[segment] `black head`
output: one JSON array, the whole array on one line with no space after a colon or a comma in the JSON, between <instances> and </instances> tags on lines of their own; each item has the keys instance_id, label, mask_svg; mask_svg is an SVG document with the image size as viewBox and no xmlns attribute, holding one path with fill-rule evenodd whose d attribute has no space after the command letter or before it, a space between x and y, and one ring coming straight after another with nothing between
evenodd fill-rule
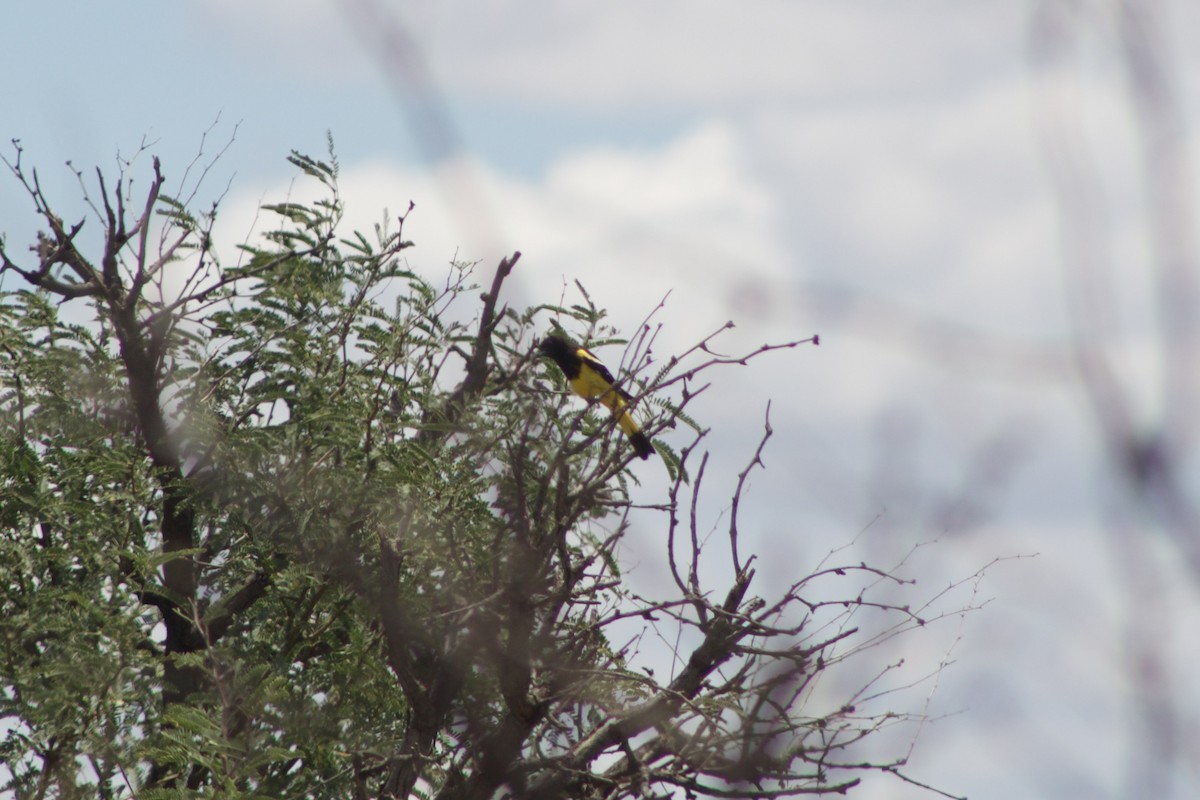
<instances>
[{"instance_id":1,"label":"black head","mask_svg":"<svg viewBox=\"0 0 1200 800\"><path fill-rule=\"evenodd\" d=\"M556 335L547 335L539 345L539 349L542 354L554 361L567 378L572 380L578 376L580 372L581 359L576 352L575 346L563 337Z\"/></svg>"},{"instance_id":2,"label":"black head","mask_svg":"<svg viewBox=\"0 0 1200 800\"><path fill-rule=\"evenodd\" d=\"M555 335L548 335L539 343L539 349L542 354L551 358L557 361L569 357L573 352L570 344L562 337Z\"/></svg>"}]
</instances>

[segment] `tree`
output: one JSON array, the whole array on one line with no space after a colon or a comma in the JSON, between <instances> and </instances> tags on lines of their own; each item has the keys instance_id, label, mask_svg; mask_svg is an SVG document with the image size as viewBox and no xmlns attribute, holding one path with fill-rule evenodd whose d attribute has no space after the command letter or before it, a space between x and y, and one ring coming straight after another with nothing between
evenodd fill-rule
<instances>
[{"instance_id":1,"label":"tree","mask_svg":"<svg viewBox=\"0 0 1200 800\"><path fill-rule=\"evenodd\" d=\"M0 247L4 275L23 282L0 301L1 408L0 577L6 586L0 642L5 790L19 797L302 797L764 797L849 790L863 771L899 772L905 758L863 759L855 748L866 736L917 715L866 711L890 665L867 664L875 678L833 699L821 687L825 674L895 636L952 614L935 608L945 589L912 610L890 594L912 581L864 564L825 563L768 599L752 595L753 561L739 545L738 510L743 485L771 434L770 423L733 493L725 548L705 550L695 506L708 463L703 430L686 411L710 372L813 337L730 358L711 355L721 331L659 365L649 324L631 337L622 378L654 436L679 423L694 431L686 447L658 446L673 480L657 511L673 586L666 599L638 597L623 581L618 547L633 516L629 449L607 415L571 399L533 346L553 317L581 341L619 341L590 300L515 311L500 300L520 253L504 258L476 306L469 266L454 265L437 285L406 266L404 224L341 237L336 163L293 154L291 162L326 193L317 203L265 205L280 223L235 264L221 264L210 237L217 206L200 215L166 193L158 159L135 212L131 161L110 188L101 172L84 194L92 216L70 225L54 209L18 146L9 167L46 227L26 259ZM651 625L672 629L675 662L657 663L637 643ZM730 582L719 591L701 581L703 559L730 564ZM104 230L93 256L80 241L88 222Z\"/></svg>"}]
</instances>

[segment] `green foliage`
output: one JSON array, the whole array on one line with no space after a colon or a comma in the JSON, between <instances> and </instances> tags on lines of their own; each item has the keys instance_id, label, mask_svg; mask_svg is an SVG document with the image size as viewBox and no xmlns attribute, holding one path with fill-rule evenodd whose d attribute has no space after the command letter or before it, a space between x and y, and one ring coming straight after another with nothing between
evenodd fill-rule
<instances>
[{"instance_id":1,"label":"green foliage","mask_svg":"<svg viewBox=\"0 0 1200 800\"><path fill-rule=\"evenodd\" d=\"M441 645L472 634L462 623L438 625L504 589L513 566L506 515L548 506L555 493L547 466L568 429L553 397L533 391L524 377L536 313L502 316L489 334L501 366L474 396L456 395L477 322L460 309L474 288L470 266L455 264L437 285L407 267L401 230L340 238L336 165L293 153L290 162L329 191L321 201L265 205L280 221L188 304L140 301L128 330L106 296L92 298L85 323L70 322L51 291L18 289L0 298L0 579L9 589L0 601L1 709L8 791L25 796L42 786L112 796L339 796L376 780L406 734L411 699L400 689L381 629L379 603L398 602ZM120 341L132 337L159 347L157 383L179 469L175 474L149 456ZM499 715L497 672L475 659L455 707ZM586 530L564 553L582 571L600 552L601 570L616 572L610 546ZM186 508L195 536L191 547L163 549L167 506ZM174 199L161 197L157 215L171 231L202 234L204 223ZM198 673L202 688L187 703L170 702L166 670ZM163 633L164 614L185 617L193 638L171 653ZM613 513L593 503L545 527L540 536ZM163 571L182 563L195 573L195 592L185 597ZM588 411L586 451L600 455L604 421ZM549 591L563 580L540 564L528 576ZM596 464L560 458L555 469L577 477ZM598 316L582 307L569 312L592 324ZM131 286L136 264L122 278Z\"/></svg>"},{"instance_id":2,"label":"green foliage","mask_svg":"<svg viewBox=\"0 0 1200 800\"><path fill-rule=\"evenodd\" d=\"M101 259L88 258L19 162L12 167L46 222L33 267L20 266L0 247L1 275L25 280L0 296L0 580L9 588L0 602L0 792L20 797L489 797L502 790L530 797L636 796L676 791L750 797L760 790L844 791L854 780L833 781L829 759L875 722L855 719L852 702L818 718L799 714L829 647L844 661L849 617L800 633L823 604L806 605L795 586L772 604L747 594L753 571L738 565L723 597L702 585L695 497L686 502L688 448L656 442L671 481L665 516L670 598L648 601L624 587L617 547L629 525L632 452L607 410L571 399L557 370L537 359L535 341L553 327L590 346L627 344L618 373L651 437L678 421L704 435L687 411L693 375L715 364L743 364L751 356L712 357L707 338L690 350L710 360L681 371L677 359L654 363L650 325L626 341L577 284L582 300L511 310L500 301L502 284L520 255L502 261L489 288L480 294L469 265L453 264L437 282L407 264L404 216L369 235L343 232L336 162L293 153L289 161L325 192L316 202L264 205L276 224L242 249L237 264L217 263L211 219L164 195L158 161L143 217L125 219L129 179L89 204L107 233ZM662 619L670 622L678 667L663 684L629 652ZM734 494L727 551L739 564L737 504ZM162 249L149 253L150 225Z\"/></svg>"}]
</instances>

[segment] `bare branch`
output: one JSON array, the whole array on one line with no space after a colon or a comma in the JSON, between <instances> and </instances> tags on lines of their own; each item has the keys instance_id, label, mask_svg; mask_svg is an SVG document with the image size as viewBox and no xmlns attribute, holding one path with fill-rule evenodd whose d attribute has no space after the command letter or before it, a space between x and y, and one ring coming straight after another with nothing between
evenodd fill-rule
<instances>
[{"instance_id":1,"label":"bare branch","mask_svg":"<svg viewBox=\"0 0 1200 800\"><path fill-rule=\"evenodd\" d=\"M736 489L733 496L730 519L729 534L731 553L731 561L734 566L735 571L740 573L743 569L738 549L738 513L746 481L750 473L756 465L764 466L761 457L764 447L774 432L770 424L770 402L769 400L764 415L764 432L759 442L753 457L748 465L739 475Z\"/></svg>"}]
</instances>

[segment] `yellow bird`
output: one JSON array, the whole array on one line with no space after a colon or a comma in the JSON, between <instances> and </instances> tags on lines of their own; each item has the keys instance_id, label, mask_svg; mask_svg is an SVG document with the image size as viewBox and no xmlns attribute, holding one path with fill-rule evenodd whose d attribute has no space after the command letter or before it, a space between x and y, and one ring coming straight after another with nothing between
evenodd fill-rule
<instances>
[{"instance_id":1,"label":"yellow bird","mask_svg":"<svg viewBox=\"0 0 1200 800\"><path fill-rule=\"evenodd\" d=\"M578 395L587 399L598 398L599 402L610 410L617 419L617 424L628 437L637 455L646 460L654 451L651 441L641 430L627 409L627 403L632 400L629 394L615 386L616 380L602 362L586 349L574 346L558 335L547 335L538 346L541 353L553 360L563 373L573 391Z\"/></svg>"}]
</instances>

